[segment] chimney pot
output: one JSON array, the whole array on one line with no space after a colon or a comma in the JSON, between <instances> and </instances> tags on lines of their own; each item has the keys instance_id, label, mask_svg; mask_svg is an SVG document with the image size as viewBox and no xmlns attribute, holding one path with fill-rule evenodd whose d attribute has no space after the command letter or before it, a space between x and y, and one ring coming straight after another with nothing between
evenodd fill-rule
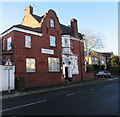
<instances>
[{"instance_id":1,"label":"chimney pot","mask_svg":"<svg viewBox=\"0 0 120 117\"><path fill-rule=\"evenodd\" d=\"M26 14L32 14L33 12L33 8L30 4L25 10Z\"/></svg>"}]
</instances>

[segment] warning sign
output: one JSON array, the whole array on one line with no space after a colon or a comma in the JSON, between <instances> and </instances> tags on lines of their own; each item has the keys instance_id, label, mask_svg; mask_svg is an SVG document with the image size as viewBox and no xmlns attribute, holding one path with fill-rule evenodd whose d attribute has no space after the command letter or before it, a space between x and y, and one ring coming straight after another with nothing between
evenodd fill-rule
<instances>
[{"instance_id":1,"label":"warning sign","mask_svg":"<svg viewBox=\"0 0 120 117\"><path fill-rule=\"evenodd\" d=\"M5 66L11 66L12 64L12 62L10 60L9 58L5 64Z\"/></svg>"},{"instance_id":2,"label":"warning sign","mask_svg":"<svg viewBox=\"0 0 120 117\"><path fill-rule=\"evenodd\" d=\"M11 59L8 59L4 66L5 66L5 69L3 70L13 70L13 66L11 61L9 60Z\"/></svg>"}]
</instances>

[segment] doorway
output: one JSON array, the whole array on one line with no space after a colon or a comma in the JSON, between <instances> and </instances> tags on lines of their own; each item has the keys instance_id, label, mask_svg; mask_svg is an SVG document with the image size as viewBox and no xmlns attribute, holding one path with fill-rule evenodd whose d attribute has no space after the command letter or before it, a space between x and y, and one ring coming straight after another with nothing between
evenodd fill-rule
<instances>
[{"instance_id":1,"label":"doorway","mask_svg":"<svg viewBox=\"0 0 120 117\"><path fill-rule=\"evenodd\" d=\"M65 67L65 80L69 79L68 78L68 67Z\"/></svg>"}]
</instances>

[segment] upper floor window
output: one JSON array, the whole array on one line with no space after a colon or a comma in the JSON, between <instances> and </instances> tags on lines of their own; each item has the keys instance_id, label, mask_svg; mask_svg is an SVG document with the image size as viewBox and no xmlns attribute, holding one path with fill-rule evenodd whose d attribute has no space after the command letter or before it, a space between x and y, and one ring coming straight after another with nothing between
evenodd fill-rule
<instances>
[{"instance_id":1,"label":"upper floor window","mask_svg":"<svg viewBox=\"0 0 120 117\"><path fill-rule=\"evenodd\" d=\"M70 40L67 39L69 38L64 38L65 47L70 47Z\"/></svg>"},{"instance_id":2,"label":"upper floor window","mask_svg":"<svg viewBox=\"0 0 120 117\"><path fill-rule=\"evenodd\" d=\"M50 36L50 46L56 47L56 37L54 36Z\"/></svg>"},{"instance_id":3,"label":"upper floor window","mask_svg":"<svg viewBox=\"0 0 120 117\"><path fill-rule=\"evenodd\" d=\"M63 36L62 39L62 47L65 48L63 47L68 48L71 46L70 37L66 36Z\"/></svg>"},{"instance_id":4,"label":"upper floor window","mask_svg":"<svg viewBox=\"0 0 120 117\"><path fill-rule=\"evenodd\" d=\"M55 25L54 19L51 18L50 21L50 27L54 27Z\"/></svg>"},{"instance_id":5,"label":"upper floor window","mask_svg":"<svg viewBox=\"0 0 120 117\"><path fill-rule=\"evenodd\" d=\"M3 47L2 47L4 51L5 49L5 39L3 39Z\"/></svg>"},{"instance_id":6,"label":"upper floor window","mask_svg":"<svg viewBox=\"0 0 120 117\"><path fill-rule=\"evenodd\" d=\"M27 48L31 48L31 36L25 36L25 47Z\"/></svg>"},{"instance_id":7,"label":"upper floor window","mask_svg":"<svg viewBox=\"0 0 120 117\"><path fill-rule=\"evenodd\" d=\"M7 40L7 50L11 50L12 48L12 38L10 36Z\"/></svg>"}]
</instances>

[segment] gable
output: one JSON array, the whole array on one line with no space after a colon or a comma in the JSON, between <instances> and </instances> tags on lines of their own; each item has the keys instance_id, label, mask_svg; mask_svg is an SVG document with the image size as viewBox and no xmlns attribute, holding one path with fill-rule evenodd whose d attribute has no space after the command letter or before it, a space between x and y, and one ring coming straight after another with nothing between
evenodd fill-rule
<instances>
[{"instance_id":1,"label":"gable","mask_svg":"<svg viewBox=\"0 0 120 117\"><path fill-rule=\"evenodd\" d=\"M29 27L35 28L40 27L40 23L30 14L26 14L28 15L25 15L23 19L21 24Z\"/></svg>"}]
</instances>

